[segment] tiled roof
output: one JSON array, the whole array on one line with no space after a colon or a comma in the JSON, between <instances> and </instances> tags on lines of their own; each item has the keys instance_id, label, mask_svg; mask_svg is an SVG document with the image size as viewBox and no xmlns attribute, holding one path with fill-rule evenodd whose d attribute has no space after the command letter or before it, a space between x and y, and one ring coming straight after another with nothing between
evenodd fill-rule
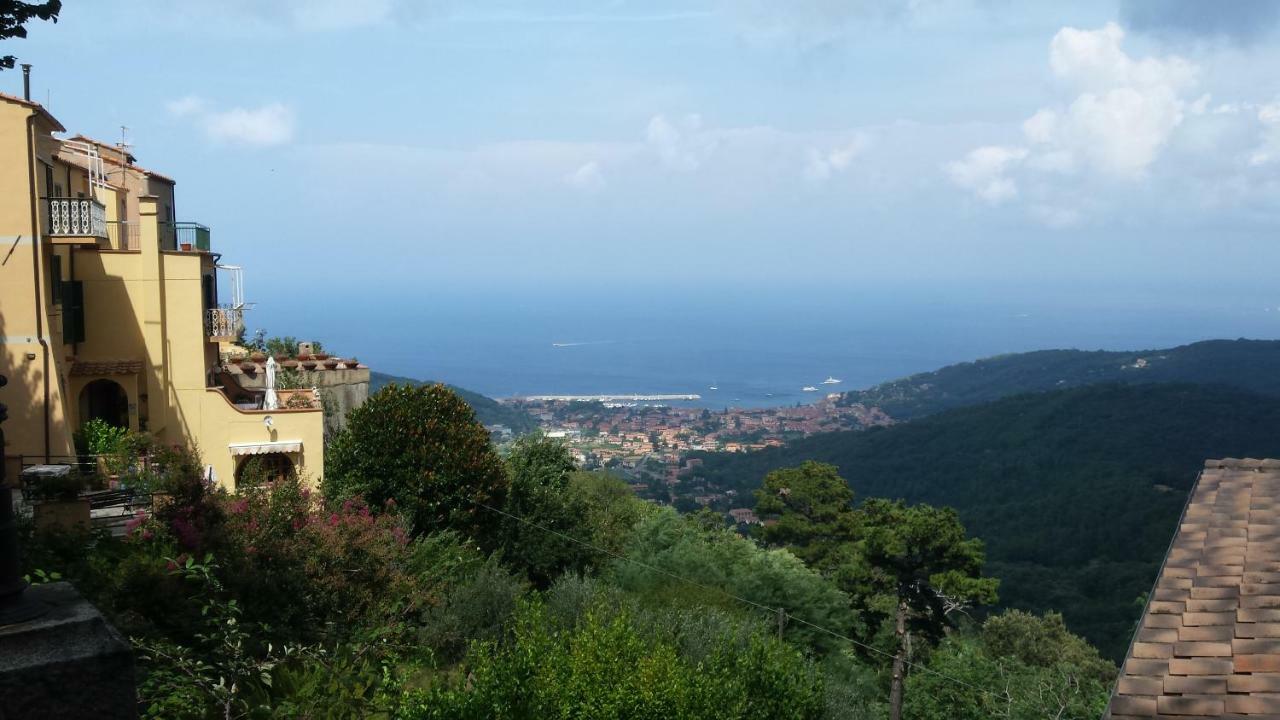
<instances>
[{"instance_id":1,"label":"tiled roof","mask_svg":"<svg viewBox=\"0 0 1280 720\"><path fill-rule=\"evenodd\" d=\"M1135 718L1204 717L1211 718L1280 718L1280 460L1209 460L1194 488L1119 677L1106 717L1116 720Z\"/></svg>"},{"instance_id":2,"label":"tiled roof","mask_svg":"<svg viewBox=\"0 0 1280 720\"><path fill-rule=\"evenodd\" d=\"M65 132L65 128L48 110L38 103L15 96L4 93L0 93L0 99L24 106L34 110L53 126L56 131Z\"/></svg>"},{"instance_id":3,"label":"tiled roof","mask_svg":"<svg viewBox=\"0 0 1280 720\"><path fill-rule=\"evenodd\" d=\"M72 366L71 375L76 376L125 375L140 373L142 369L142 360L98 360L96 361L76 361Z\"/></svg>"}]
</instances>

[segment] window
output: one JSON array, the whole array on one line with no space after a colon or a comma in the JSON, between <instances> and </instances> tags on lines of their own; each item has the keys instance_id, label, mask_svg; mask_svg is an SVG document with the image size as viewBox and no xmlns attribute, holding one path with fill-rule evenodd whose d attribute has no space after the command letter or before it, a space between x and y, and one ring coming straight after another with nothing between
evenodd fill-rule
<instances>
[{"instance_id":1,"label":"window","mask_svg":"<svg viewBox=\"0 0 1280 720\"><path fill-rule=\"evenodd\" d=\"M83 285L81 281L65 281L63 285L63 341L68 344L81 342L85 341L85 326L83 292Z\"/></svg>"},{"instance_id":2,"label":"window","mask_svg":"<svg viewBox=\"0 0 1280 720\"><path fill-rule=\"evenodd\" d=\"M52 302L55 304L61 304L63 300L62 283L62 257L56 254L51 256L50 285L52 296Z\"/></svg>"}]
</instances>

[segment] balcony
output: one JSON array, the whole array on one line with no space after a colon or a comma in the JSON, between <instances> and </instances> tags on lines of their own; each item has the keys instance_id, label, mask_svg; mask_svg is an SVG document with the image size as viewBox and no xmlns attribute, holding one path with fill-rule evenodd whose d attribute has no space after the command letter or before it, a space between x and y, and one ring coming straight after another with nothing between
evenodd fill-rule
<instances>
[{"instance_id":1,"label":"balcony","mask_svg":"<svg viewBox=\"0 0 1280 720\"><path fill-rule=\"evenodd\" d=\"M61 240L76 244L83 242L96 243L97 239L107 239L106 207L92 198L48 198L49 221L48 232L57 242Z\"/></svg>"},{"instance_id":2,"label":"balcony","mask_svg":"<svg viewBox=\"0 0 1280 720\"><path fill-rule=\"evenodd\" d=\"M236 340L244 330L243 307L220 307L210 309L205 312L205 328L207 337L213 342L231 342Z\"/></svg>"},{"instance_id":3,"label":"balcony","mask_svg":"<svg viewBox=\"0 0 1280 720\"><path fill-rule=\"evenodd\" d=\"M160 235L161 249L173 251L210 251L210 228L201 224L193 222L160 222Z\"/></svg>"},{"instance_id":4,"label":"balcony","mask_svg":"<svg viewBox=\"0 0 1280 720\"><path fill-rule=\"evenodd\" d=\"M140 249L140 227L138 223L125 221L108 221L105 226L109 249L120 250L136 251Z\"/></svg>"}]
</instances>

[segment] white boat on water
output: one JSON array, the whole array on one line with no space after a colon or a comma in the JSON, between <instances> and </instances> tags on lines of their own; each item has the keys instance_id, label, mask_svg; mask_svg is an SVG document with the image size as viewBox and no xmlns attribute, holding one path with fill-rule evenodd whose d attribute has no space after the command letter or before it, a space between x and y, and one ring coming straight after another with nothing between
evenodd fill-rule
<instances>
[{"instance_id":1,"label":"white boat on water","mask_svg":"<svg viewBox=\"0 0 1280 720\"><path fill-rule=\"evenodd\" d=\"M814 386L806 386L802 388L802 392L817 392L818 388Z\"/></svg>"},{"instance_id":2,"label":"white boat on water","mask_svg":"<svg viewBox=\"0 0 1280 720\"><path fill-rule=\"evenodd\" d=\"M830 376L825 380L821 383L829 385L834 384L838 384L843 381Z\"/></svg>"}]
</instances>

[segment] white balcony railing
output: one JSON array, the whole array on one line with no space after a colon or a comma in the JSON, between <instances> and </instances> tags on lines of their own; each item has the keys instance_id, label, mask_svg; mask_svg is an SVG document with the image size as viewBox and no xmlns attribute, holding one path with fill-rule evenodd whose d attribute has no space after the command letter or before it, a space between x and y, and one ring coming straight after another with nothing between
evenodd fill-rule
<instances>
[{"instance_id":1,"label":"white balcony railing","mask_svg":"<svg viewBox=\"0 0 1280 720\"><path fill-rule=\"evenodd\" d=\"M243 308L239 307L232 308L214 308L206 311L205 323L207 336L211 339L223 339L230 340L238 337L244 327L243 316Z\"/></svg>"},{"instance_id":2,"label":"white balcony railing","mask_svg":"<svg viewBox=\"0 0 1280 720\"><path fill-rule=\"evenodd\" d=\"M106 210L104 205L90 198L49 198L49 231L51 235L66 236L82 236L100 238L107 238Z\"/></svg>"}]
</instances>

